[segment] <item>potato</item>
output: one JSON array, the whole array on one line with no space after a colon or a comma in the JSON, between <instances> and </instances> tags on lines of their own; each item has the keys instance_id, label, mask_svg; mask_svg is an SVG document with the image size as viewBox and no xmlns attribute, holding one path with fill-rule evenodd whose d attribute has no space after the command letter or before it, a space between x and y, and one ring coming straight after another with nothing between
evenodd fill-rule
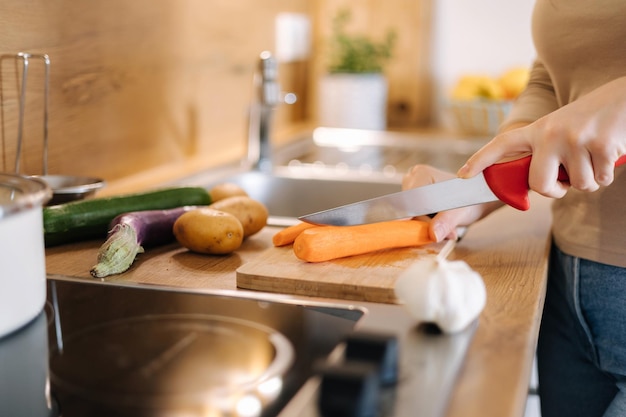
<instances>
[{"instance_id":1,"label":"potato","mask_svg":"<svg viewBox=\"0 0 626 417\"><path fill-rule=\"evenodd\" d=\"M173 232L177 240L181 245L194 252L206 254L227 254L233 252L241 246L244 235L243 227L238 219L231 214L206 207L189 211L180 216L175 222L173 228Z\"/></svg>"},{"instance_id":2,"label":"potato","mask_svg":"<svg viewBox=\"0 0 626 417\"><path fill-rule=\"evenodd\" d=\"M263 203L246 196L232 196L218 201L208 206L213 209L229 213L235 216L242 224L244 232L244 237L250 236L260 231L266 225L269 214L267 209Z\"/></svg>"},{"instance_id":3,"label":"potato","mask_svg":"<svg viewBox=\"0 0 626 417\"><path fill-rule=\"evenodd\" d=\"M219 201L229 197L236 196L248 196L247 192L242 188L238 185L234 183L225 182L225 183L218 184L213 187L209 190L209 193L213 202Z\"/></svg>"}]
</instances>

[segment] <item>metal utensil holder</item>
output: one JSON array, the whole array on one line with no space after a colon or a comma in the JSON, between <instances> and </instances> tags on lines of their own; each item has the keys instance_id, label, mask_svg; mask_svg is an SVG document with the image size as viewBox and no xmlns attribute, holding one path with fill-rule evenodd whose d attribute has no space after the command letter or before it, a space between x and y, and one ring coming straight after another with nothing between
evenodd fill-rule
<instances>
[{"instance_id":1,"label":"metal utensil holder","mask_svg":"<svg viewBox=\"0 0 626 417\"><path fill-rule=\"evenodd\" d=\"M26 96L29 73L30 60L41 60L44 66L43 97L43 137L42 160L42 174L47 176L48 168L48 120L49 92L50 60L47 54L33 54L24 52L20 52L16 54L10 54L0 55L0 112L2 132L2 159L3 164L2 169L7 170L6 154L5 115L5 81L3 75L4 63L8 61L12 62L15 66L17 90L19 93L17 97L18 113L16 146L15 153L15 161L13 169L16 174L20 174L20 164L23 145L25 110L26 112ZM21 62L21 81L19 78L19 65Z\"/></svg>"}]
</instances>

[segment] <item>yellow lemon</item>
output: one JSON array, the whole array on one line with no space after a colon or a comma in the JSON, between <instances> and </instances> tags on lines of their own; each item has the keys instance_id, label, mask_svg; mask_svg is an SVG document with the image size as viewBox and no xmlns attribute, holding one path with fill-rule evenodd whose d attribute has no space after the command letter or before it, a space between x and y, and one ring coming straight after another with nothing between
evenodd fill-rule
<instances>
[{"instance_id":1,"label":"yellow lemon","mask_svg":"<svg viewBox=\"0 0 626 417\"><path fill-rule=\"evenodd\" d=\"M501 86L498 81L490 77L482 77L478 86L478 90L477 95L480 97L495 100L502 99L504 96L504 92Z\"/></svg>"},{"instance_id":2,"label":"yellow lemon","mask_svg":"<svg viewBox=\"0 0 626 417\"><path fill-rule=\"evenodd\" d=\"M526 88L530 76L530 72L528 68L518 67L507 70L499 79L499 83L504 93L504 96L509 99L514 99Z\"/></svg>"},{"instance_id":3,"label":"yellow lemon","mask_svg":"<svg viewBox=\"0 0 626 417\"><path fill-rule=\"evenodd\" d=\"M461 77L455 86L452 92L452 98L456 100L473 100L481 98L493 99L494 100L500 99L504 96L504 92L501 86L496 79L485 75L466 75Z\"/></svg>"},{"instance_id":4,"label":"yellow lemon","mask_svg":"<svg viewBox=\"0 0 626 417\"><path fill-rule=\"evenodd\" d=\"M456 84L452 91L452 98L456 100L472 100L476 98L476 87L478 83L478 76L467 75L460 78Z\"/></svg>"}]
</instances>

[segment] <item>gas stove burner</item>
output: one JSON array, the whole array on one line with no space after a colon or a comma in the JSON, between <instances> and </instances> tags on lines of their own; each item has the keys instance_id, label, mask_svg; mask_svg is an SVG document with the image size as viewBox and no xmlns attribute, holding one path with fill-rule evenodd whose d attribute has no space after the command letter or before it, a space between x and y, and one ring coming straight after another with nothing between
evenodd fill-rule
<instances>
[{"instance_id":1,"label":"gas stove burner","mask_svg":"<svg viewBox=\"0 0 626 417\"><path fill-rule=\"evenodd\" d=\"M51 381L61 389L92 402L116 408L151 410L151 415L166 415L171 409L184 410L189 414L214 415L233 413L240 401L256 401L259 406L272 402L280 392L275 391L282 386L282 377L294 360L293 348L289 340L274 330L250 321L215 315L172 314L135 317L98 324L64 336L62 350L55 348L50 354ZM271 385L275 387L272 392L265 389Z\"/></svg>"}]
</instances>

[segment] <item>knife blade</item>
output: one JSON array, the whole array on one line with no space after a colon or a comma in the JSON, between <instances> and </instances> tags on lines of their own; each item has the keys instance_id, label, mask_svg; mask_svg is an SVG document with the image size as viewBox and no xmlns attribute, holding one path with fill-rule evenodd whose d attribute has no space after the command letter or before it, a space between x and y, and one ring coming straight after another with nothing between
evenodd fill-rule
<instances>
[{"instance_id":1,"label":"knife blade","mask_svg":"<svg viewBox=\"0 0 626 417\"><path fill-rule=\"evenodd\" d=\"M519 210L526 210L530 209L528 177L531 159L531 155L522 158L492 165L479 174L469 179L457 178L390 194L301 216L299 220L310 223L343 226L354 225L409 218L437 213L441 211L499 200ZM565 170L561 165L557 179L562 182L568 182L569 178ZM616 166L626 163L626 154L618 159Z\"/></svg>"}]
</instances>

